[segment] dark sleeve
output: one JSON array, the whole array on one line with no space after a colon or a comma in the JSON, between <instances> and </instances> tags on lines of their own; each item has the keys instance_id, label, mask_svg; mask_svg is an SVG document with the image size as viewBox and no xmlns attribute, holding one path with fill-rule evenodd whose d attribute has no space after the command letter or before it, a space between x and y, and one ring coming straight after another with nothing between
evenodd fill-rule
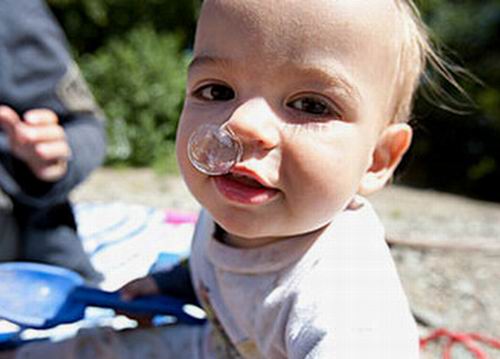
<instances>
[{"instance_id":1,"label":"dark sleeve","mask_svg":"<svg viewBox=\"0 0 500 359\"><path fill-rule=\"evenodd\" d=\"M170 270L153 273L151 275L160 289L161 294L172 296L182 299L190 303L199 305L194 289L191 278L189 266L186 260L184 261L170 269Z\"/></svg>"},{"instance_id":2,"label":"dark sleeve","mask_svg":"<svg viewBox=\"0 0 500 359\"><path fill-rule=\"evenodd\" d=\"M3 0L0 13L0 103L11 106L21 115L29 109L38 108L50 108L57 114L66 133L67 139L72 151L72 157L68 164L68 173L56 183L48 183L37 179L23 163L9 154L7 141L0 139L0 185L14 200L30 206L46 206L64 201L72 189L86 178L104 159L106 146L103 115L97 106L84 81L77 66L70 56L65 36L44 2L37 0ZM0 136L5 138L5 134L0 132Z\"/></svg>"}]
</instances>

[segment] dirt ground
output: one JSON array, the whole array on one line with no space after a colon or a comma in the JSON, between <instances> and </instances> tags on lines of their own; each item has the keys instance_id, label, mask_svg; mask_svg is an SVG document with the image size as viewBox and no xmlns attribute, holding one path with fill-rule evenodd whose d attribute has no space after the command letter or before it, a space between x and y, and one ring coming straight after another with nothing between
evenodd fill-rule
<instances>
[{"instance_id":1,"label":"dirt ground","mask_svg":"<svg viewBox=\"0 0 500 359\"><path fill-rule=\"evenodd\" d=\"M441 193L393 186L370 198L386 227L388 240L392 245L392 252L412 308L425 325L419 326L423 336L433 328L442 327L455 331L476 332L500 339L500 205L477 201ZM139 203L160 208L172 208L195 211L199 208L179 178L174 176L160 176L149 170L125 170L101 169L93 174L90 179L78 188L73 195L74 201L117 201ZM431 346L422 357L427 358L441 358L437 346ZM458 347L452 358L473 358ZM500 358L500 351L489 351L491 358Z\"/></svg>"}]
</instances>

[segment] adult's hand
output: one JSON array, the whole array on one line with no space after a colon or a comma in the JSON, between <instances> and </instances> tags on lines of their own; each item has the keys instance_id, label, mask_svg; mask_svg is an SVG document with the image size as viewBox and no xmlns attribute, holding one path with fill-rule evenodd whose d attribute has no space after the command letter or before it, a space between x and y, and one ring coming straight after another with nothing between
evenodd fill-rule
<instances>
[{"instance_id":1,"label":"adult's hand","mask_svg":"<svg viewBox=\"0 0 500 359\"><path fill-rule=\"evenodd\" d=\"M71 155L71 150L67 141L63 127L59 124L59 119L55 112L49 109L34 109L27 111L23 116L24 122L13 109L7 106L0 106L0 125L8 136L12 153L27 164L36 177L43 181L54 182L63 177L67 171L68 160Z\"/></svg>"}]
</instances>

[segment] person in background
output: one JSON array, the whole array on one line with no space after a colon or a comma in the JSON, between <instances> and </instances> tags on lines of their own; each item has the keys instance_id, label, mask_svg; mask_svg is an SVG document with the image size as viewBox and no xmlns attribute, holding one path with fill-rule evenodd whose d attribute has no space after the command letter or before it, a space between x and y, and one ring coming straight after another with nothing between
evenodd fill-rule
<instances>
[{"instance_id":1,"label":"person in background","mask_svg":"<svg viewBox=\"0 0 500 359\"><path fill-rule=\"evenodd\" d=\"M37 261L67 267L80 273L89 283L96 284L101 280L101 276L92 266L82 247L71 205L68 198L70 192L101 164L105 156L106 146L103 115L87 87L76 64L69 53L65 35L45 3L40 0L3 0L0 11L0 188L5 195L0 213L0 261Z\"/></svg>"}]
</instances>

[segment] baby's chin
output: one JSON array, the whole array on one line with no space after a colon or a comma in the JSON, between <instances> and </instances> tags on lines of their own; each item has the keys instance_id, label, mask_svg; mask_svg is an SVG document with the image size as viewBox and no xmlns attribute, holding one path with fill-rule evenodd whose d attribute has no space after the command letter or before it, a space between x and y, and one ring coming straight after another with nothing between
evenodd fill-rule
<instances>
[{"instance_id":1,"label":"baby's chin","mask_svg":"<svg viewBox=\"0 0 500 359\"><path fill-rule=\"evenodd\" d=\"M277 235L261 224L250 221L241 221L235 220L234 216L226 216L228 217L212 215L215 222L224 232L224 241L225 243L239 247L247 247L245 248L257 247L287 238L287 235Z\"/></svg>"}]
</instances>

